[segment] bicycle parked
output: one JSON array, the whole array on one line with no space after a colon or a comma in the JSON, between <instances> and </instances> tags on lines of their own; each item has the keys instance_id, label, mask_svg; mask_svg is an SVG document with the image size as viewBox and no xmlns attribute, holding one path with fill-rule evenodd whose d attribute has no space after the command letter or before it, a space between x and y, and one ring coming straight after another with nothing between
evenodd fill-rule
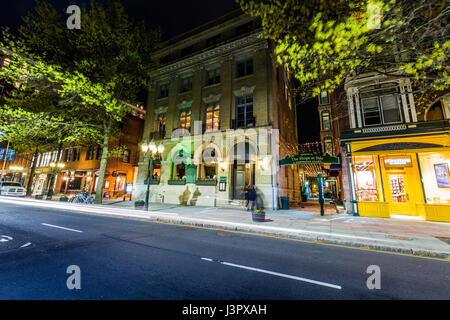
<instances>
[{"instance_id":1,"label":"bicycle parked","mask_svg":"<svg viewBox=\"0 0 450 320\"><path fill-rule=\"evenodd\" d=\"M79 203L92 204L95 198L93 195L89 195L86 191L84 191L77 194L69 199L69 202L75 203Z\"/></svg>"}]
</instances>

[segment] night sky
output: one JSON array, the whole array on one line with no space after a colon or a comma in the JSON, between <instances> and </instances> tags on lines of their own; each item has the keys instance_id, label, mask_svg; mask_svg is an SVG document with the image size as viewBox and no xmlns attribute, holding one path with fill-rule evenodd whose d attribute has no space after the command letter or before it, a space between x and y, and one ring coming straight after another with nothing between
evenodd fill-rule
<instances>
[{"instance_id":1,"label":"night sky","mask_svg":"<svg viewBox=\"0 0 450 320\"><path fill-rule=\"evenodd\" d=\"M147 0L122 0L126 10L134 19L144 19L150 28L161 27L163 34L163 40L167 40L224 15L240 7L234 0L197 0L187 1L165 0L161 1ZM320 140L317 109L317 105L310 101L298 107L298 130L300 143ZM7 26L14 30L22 23L21 17L25 16L35 5L35 0L17 0L15 1L3 1L0 13L0 26ZM54 6L63 13L70 4L75 4L80 5L89 2L89 0L51 0ZM108 0L97 0L103 3L108 3Z\"/></svg>"},{"instance_id":2,"label":"night sky","mask_svg":"<svg viewBox=\"0 0 450 320\"><path fill-rule=\"evenodd\" d=\"M130 15L137 19L143 18L150 27L156 27L160 26L163 31L163 39L166 40L208 22L234 10L240 7L234 0L197 0L185 1L165 0L161 1L147 0L123 0L121 1ZM15 1L2 1L0 16L0 25L10 27L14 29L21 24L21 17L26 15L29 10L33 8L35 4L35 0L17 0ZM56 8L64 12L67 7L71 4L76 4L81 6L82 3L88 3L89 0L82 1L78 0L49 0ZM103 3L108 3L108 0L98 0Z\"/></svg>"}]
</instances>

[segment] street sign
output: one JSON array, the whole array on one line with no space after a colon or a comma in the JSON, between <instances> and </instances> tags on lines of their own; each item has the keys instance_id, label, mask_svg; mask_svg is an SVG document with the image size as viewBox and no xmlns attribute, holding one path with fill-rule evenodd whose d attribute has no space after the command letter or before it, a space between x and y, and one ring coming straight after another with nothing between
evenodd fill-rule
<instances>
[{"instance_id":1,"label":"street sign","mask_svg":"<svg viewBox=\"0 0 450 320\"><path fill-rule=\"evenodd\" d=\"M8 152L6 159L8 161L12 161L14 160L15 150L13 149L9 149ZM5 148L0 148L0 161L1 161L5 160L5 156L6 150Z\"/></svg>"},{"instance_id":2,"label":"street sign","mask_svg":"<svg viewBox=\"0 0 450 320\"><path fill-rule=\"evenodd\" d=\"M227 182L227 177L225 176L221 176L220 178L220 182Z\"/></svg>"}]
</instances>

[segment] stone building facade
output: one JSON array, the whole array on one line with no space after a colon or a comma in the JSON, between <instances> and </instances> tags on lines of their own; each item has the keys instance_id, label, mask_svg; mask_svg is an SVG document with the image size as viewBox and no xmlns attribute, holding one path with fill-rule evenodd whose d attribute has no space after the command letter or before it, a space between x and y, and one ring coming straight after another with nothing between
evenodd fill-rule
<instances>
[{"instance_id":1,"label":"stone building facade","mask_svg":"<svg viewBox=\"0 0 450 320\"><path fill-rule=\"evenodd\" d=\"M162 64L153 74L154 83L150 87L143 141L165 145L161 158L152 160L150 180L148 171L150 160L149 154L142 154L136 188L136 199L144 199L147 187L146 182L150 183L150 202L158 202L193 205L222 206L242 205L243 189L246 185L256 185L262 205L267 208L279 208L279 196L288 196L292 202L300 199L297 166L280 171L277 161L289 151L289 145L297 145L296 112L292 84L289 74L274 61L273 44L259 37L261 31L259 21L237 11L182 35L166 43L157 55Z\"/></svg>"}]
</instances>

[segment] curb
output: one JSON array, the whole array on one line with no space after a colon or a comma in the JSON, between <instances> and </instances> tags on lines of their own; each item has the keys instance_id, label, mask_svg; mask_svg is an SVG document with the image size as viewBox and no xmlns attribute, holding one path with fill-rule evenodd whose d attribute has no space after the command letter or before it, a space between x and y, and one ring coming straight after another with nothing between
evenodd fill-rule
<instances>
[{"instance_id":1,"label":"curb","mask_svg":"<svg viewBox=\"0 0 450 320\"><path fill-rule=\"evenodd\" d=\"M145 217L145 219L159 222L206 228L219 228L226 230L244 232L256 235L279 237L321 243L326 244L346 246L363 249L373 250L396 253L425 257L445 259L450 261L450 252L446 252L423 249L424 248L415 248L401 247L378 244L368 241L367 242L361 241L357 242L345 240L338 237L316 236L311 236L299 234L292 232L281 232L274 230L270 230L258 231L251 227L246 227L235 225L231 222L217 223L199 221L194 219L179 217L179 219L175 219L168 217Z\"/></svg>"}]
</instances>

